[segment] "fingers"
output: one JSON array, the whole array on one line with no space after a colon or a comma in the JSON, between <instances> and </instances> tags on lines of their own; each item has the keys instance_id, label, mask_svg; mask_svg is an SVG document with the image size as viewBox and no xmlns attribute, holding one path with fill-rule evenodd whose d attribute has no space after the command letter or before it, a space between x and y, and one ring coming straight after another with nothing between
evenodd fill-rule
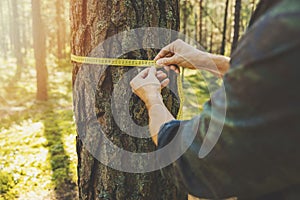
<instances>
[{"instance_id":1,"label":"fingers","mask_svg":"<svg viewBox=\"0 0 300 200\"><path fill-rule=\"evenodd\" d=\"M163 88L167 87L170 82L170 79L168 78L164 80L161 82L161 88Z\"/></svg>"},{"instance_id":2,"label":"fingers","mask_svg":"<svg viewBox=\"0 0 300 200\"><path fill-rule=\"evenodd\" d=\"M177 40L171 43L162 49L154 59L156 61L160 59L165 57L169 57L173 56L176 52L176 47L178 47L182 46L184 42L180 39L177 39Z\"/></svg>"},{"instance_id":3,"label":"fingers","mask_svg":"<svg viewBox=\"0 0 300 200\"><path fill-rule=\"evenodd\" d=\"M148 75L156 76L157 71L156 68L157 67L152 66L152 67L147 69L149 69Z\"/></svg>"},{"instance_id":4,"label":"fingers","mask_svg":"<svg viewBox=\"0 0 300 200\"><path fill-rule=\"evenodd\" d=\"M160 59L164 57L168 57L166 56L171 55L171 52L170 51L166 49L162 49L154 59L156 62L159 58Z\"/></svg>"},{"instance_id":5,"label":"fingers","mask_svg":"<svg viewBox=\"0 0 300 200\"><path fill-rule=\"evenodd\" d=\"M171 81L167 78L168 76L168 75L162 71L157 71L157 70L153 65L153 67L145 69L136 76L130 83L131 87L132 87L133 91L140 87L142 85L146 83L152 83L152 84L156 82L156 83L161 85L162 88L166 87L169 83Z\"/></svg>"},{"instance_id":6,"label":"fingers","mask_svg":"<svg viewBox=\"0 0 300 200\"><path fill-rule=\"evenodd\" d=\"M169 78L168 77L167 79L168 75L162 71L158 71L156 75L156 76L160 82L161 83L161 87L162 89L166 87L167 87L170 82Z\"/></svg>"},{"instance_id":7,"label":"fingers","mask_svg":"<svg viewBox=\"0 0 300 200\"><path fill-rule=\"evenodd\" d=\"M161 50L158 54L154 59L156 61L161 58L168 57L172 56L174 53L173 51L172 53L170 46L171 44L167 46L162 49Z\"/></svg>"},{"instance_id":8,"label":"fingers","mask_svg":"<svg viewBox=\"0 0 300 200\"><path fill-rule=\"evenodd\" d=\"M167 78L167 74L162 71L158 71L156 74L156 78L157 77L159 81L162 81Z\"/></svg>"},{"instance_id":9,"label":"fingers","mask_svg":"<svg viewBox=\"0 0 300 200\"><path fill-rule=\"evenodd\" d=\"M178 57L176 54L171 57L167 57L157 60L157 65L161 66L165 66L174 65L178 64Z\"/></svg>"},{"instance_id":10,"label":"fingers","mask_svg":"<svg viewBox=\"0 0 300 200\"><path fill-rule=\"evenodd\" d=\"M140 86L145 78L148 76L150 69L151 68L147 68L145 69L139 73L136 77L134 77L130 83L130 85L132 88L134 90Z\"/></svg>"},{"instance_id":11,"label":"fingers","mask_svg":"<svg viewBox=\"0 0 300 200\"><path fill-rule=\"evenodd\" d=\"M169 65L171 66L164 66L164 69L169 72L171 70L172 70L176 73L179 74L180 72L180 68L178 66L174 65Z\"/></svg>"},{"instance_id":12,"label":"fingers","mask_svg":"<svg viewBox=\"0 0 300 200\"><path fill-rule=\"evenodd\" d=\"M171 65L170 68L171 70L175 71L175 73L179 74L180 72L180 68L179 67L175 65Z\"/></svg>"},{"instance_id":13,"label":"fingers","mask_svg":"<svg viewBox=\"0 0 300 200\"><path fill-rule=\"evenodd\" d=\"M151 68L147 68L145 69L138 74L137 77L139 77L143 79L144 79L148 76L150 69Z\"/></svg>"},{"instance_id":14,"label":"fingers","mask_svg":"<svg viewBox=\"0 0 300 200\"><path fill-rule=\"evenodd\" d=\"M165 47L161 49L161 50L158 54L154 59L156 61L161 58L167 57L171 57L170 56L174 55L175 51L174 53L174 44L176 41L172 43L171 43Z\"/></svg>"}]
</instances>

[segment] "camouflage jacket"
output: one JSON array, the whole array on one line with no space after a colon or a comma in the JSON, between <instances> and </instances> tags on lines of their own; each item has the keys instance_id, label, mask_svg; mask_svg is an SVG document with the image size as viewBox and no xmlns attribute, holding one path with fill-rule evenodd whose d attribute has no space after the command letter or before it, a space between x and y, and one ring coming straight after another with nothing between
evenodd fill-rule
<instances>
[{"instance_id":1,"label":"camouflage jacket","mask_svg":"<svg viewBox=\"0 0 300 200\"><path fill-rule=\"evenodd\" d=\"M204 109L200 116L188 121L173 121L164 125L159 132L159 150L171 142L175 136L180 138L180 143L176 146L180 148L192 138L191 144L182 156L162 171L164 175L169 177L177 183L179 187L194 195L202 198L219 199L236 196L240 199L300 199L300 71L300 0L283 0L271 1L273 5L257 10L247 31L240 41L232 56L230 69L224 77L225 91L219 90L213 94L210 101L205 104ZM226 107L226 116L221 135L211 152L206 157L199 159L198 154L207 132L210 121L220 121L218 112L212 113L212 103L216 109ZM227 105L222 101L225 97L227 101ZM192 134L196 131L195 139Z\"/></svg>"}]
</instances>

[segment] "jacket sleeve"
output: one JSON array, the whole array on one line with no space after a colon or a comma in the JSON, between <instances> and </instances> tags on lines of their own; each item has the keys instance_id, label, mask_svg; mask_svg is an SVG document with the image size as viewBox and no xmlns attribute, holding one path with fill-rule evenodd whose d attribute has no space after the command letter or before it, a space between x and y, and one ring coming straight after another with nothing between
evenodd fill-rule
<instances>
[{"instance_id":1,"label":"jacket sleeve","mask_svg":"<svg viewBox=\"0 0 300 200\"><path fill-rule=\"evenodd\" d=\"M213 94L210 101L206 103L201 115L188 121L173 121L164 125L159 132L159 149L166 147L176 137L178 138L176 148L182 150L183 154L175 161L171 165L172 170L163 169L163 174L174 179L179 187L198 197L218 199L235 196L242 198L253 198L284 189L300 183L300 150L299 146L300 136L300 106L299 79L300 69L299 65L300 45L300 26L297 21L300 15L299 1L295 1L288 13L279 10L289 6L282 4L260 20L252 27L241 41L232 58L231 68L224 78L225 91L219 90ZM205 138L210 137L207 132L213 122L221 124L223 128L217 143L207 156L199 159L199 152ZM227 112L223 126L219 111L225 107ZM166 159L165 155L159 159ZM221 100L226 99L227 103ZM213 108L217 111L212 112Z\"/></svg>"}]
</instances>

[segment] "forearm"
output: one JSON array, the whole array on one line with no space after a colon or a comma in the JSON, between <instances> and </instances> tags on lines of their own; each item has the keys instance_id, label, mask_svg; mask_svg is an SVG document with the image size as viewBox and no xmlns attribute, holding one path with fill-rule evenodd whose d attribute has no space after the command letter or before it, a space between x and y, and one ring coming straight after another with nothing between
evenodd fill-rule
<instances>
[{"instance_id":1,"label":"forearm","mask_svg":"<svg viewBox=\"0 0 300 200\"><path fill-rule=\"evenodd\" d=\"M217 67L217 68L222 76L227 72L230 66L230 58L225 56L220 55L210 54L210 57L213 61Z\"/></svg>"},{"instance_id":2,"label":"forearm","mask_svg":"<svg viewBox=\"0 0 300 200\"><path fill-rule=\"evenodd\" d=\"M149 102L146 103L146 106L148 110L149 118L149 128L151 136L153 141L156 145L158 144L157 137L159 131L161 126L166 123L175 119L169 111L164 104L162 99L161 96L157 98L155 98Z\"/></svg>"},{"instance_id":3,"label":"forearm","mask_svg":"<svg viewBox=\"0 0 300 200\"><path fill-rule=\"evenodd\" d=\"M198 50L197 56L195 56L195 59L194 63L198 63L198 66L195 68L202 69L209 71L218 76L223 76L228 70L230 66L230 58L222 55L218 55L205 52Z\"/></svg>"}]
</instances>

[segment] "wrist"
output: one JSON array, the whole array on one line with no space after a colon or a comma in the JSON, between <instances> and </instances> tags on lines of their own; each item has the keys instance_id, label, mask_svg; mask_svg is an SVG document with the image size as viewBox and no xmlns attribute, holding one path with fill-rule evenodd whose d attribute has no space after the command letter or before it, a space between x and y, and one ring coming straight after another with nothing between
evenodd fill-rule
<instances>
[{"instance_id":1,"label":"wrist","mask_svg":"<svg viewBox=\"0 0 300 200\"><path fill-rule=\"evenodd\" d=\"M210 54L210 57L216 65L220 75L224 75L228 70L230 65L229 62L230 64L230 58L225 56L219 55Z\"/></svg>"},{"instance_id":2,"label":"wrist","mask_svg":"<svg viewBox=\"0 0 300 200\"><path fill-rule=\"evenodd\" d=\"M151 94L147 95L147 97L145 101L145 102L146 107L149 111L150 109L153 105L163 105L164 103L163 104L163 99L160 93L153 93L155 94Z\"/></svg>"}]
</instances>

